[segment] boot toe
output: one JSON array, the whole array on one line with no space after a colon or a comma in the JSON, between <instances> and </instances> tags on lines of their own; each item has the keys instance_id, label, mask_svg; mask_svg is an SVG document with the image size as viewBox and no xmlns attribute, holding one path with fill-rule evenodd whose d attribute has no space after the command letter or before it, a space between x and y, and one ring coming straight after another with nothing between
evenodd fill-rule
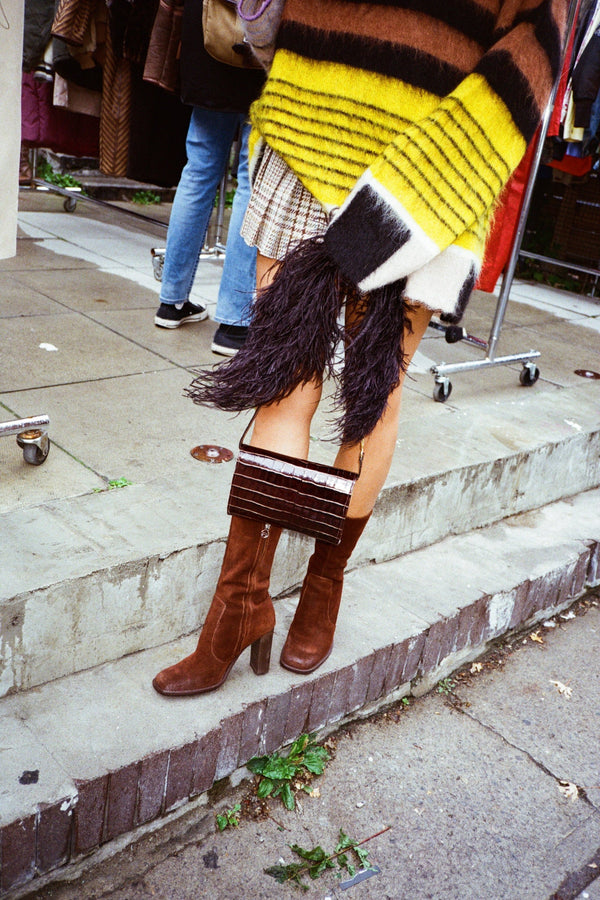
<instances>
[{"instance_id":1,"label":"boot toe","mask_svg":"<svg viewBox=\"0 0 600 900\"><path fill-rule=\"evenodd\" d=\"M172 670L176 667L169 667L159 672L152 681L152 685L157 692L164 695L175 695L185 691L184 679L177 677L177 673Z\"/></svg>"},{"instance_id":2,"label":"boot toe","mask_svg":"<svg viewBox=\"0 0 600 900\"><path fill-rule=\"evenodd\" d=\"M332 652L333 646L330 647L324 655L306 652L299 652L284 646L280 658L280 663L283 668L298 674L310 674L323 664L328 658Z\"/></svg>"}]
</instances>

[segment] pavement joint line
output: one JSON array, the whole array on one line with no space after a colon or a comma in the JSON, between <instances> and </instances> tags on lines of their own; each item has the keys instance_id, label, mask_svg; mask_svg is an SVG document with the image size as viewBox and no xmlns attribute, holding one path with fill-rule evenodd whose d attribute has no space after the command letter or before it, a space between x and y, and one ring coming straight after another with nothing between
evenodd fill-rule
<instances>
[{"instance_id":1,"label":"pavement joint line","mask_svg":"<svg viewBox=\"0 0 600 900\"><path fill-rule=\"evenodd\" d=\"M600 878L600 875L596 874L598 867L600 867L600 846L591 858L577 871L569 874L559 887L557 891L548 898L548 900L574 900L588 887L594 882Z\"/></svg>"}]
</instances>

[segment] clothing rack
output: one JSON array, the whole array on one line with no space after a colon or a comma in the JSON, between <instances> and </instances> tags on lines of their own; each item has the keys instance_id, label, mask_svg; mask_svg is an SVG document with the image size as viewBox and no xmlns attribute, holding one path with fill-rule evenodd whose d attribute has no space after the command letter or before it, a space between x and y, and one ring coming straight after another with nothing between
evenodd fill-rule
<instances>
[{"instance_id":1,"label":"clothing rack","mask_svg":"<svg viewBox=\"0 0 600 900\"><path fill-rule=\"evenodd\" d=\"M21 191L47 191L64 198L63 207L66 212L75 212L78 202L91 203L130 217L158 226L166 231L169 227L167 223L155 218L115 204L110 201L88 196L80 187L63 187L33 176L30 182L18 186ZM225 255L225 244L223 239L225 218L225 206L229 182L232 172L236 171L240 153L239 137L235 137L232 146L232 160L219 185L217 196L217 211L215 225L215 242L212 246L204 245L201 256L219 257ZM159 266L161 274L164 260L164 249L152 248L154 275L160 280L156 273ZM34 173L37 167L37 147L32 147L31 168Z\"/></svg>"},{"instance_id":2,"label":"clothing rack","mask_svg":"<svg viewBox=\"0 0 600 900\"><path fill-rule=\"evenodd\" d=\"M46 191L64 197L63 207L66 212L74 212L79 201L97 205L157 226L166 231L169 224L150 216L119 206L108 201L86 195L80 187L62 187L33 176L28 184L20 185L20 190L29 191ZM238 134L233 141L230 163L220 182L217 194L217 208L215 222L215 239L213 245L205 244L201 253L201 258L222 258L225 254L225 229L224 225L227 189L233 172L237 171L240 149L240 138ZM160 282L164 265L165 248L150 248L154 277ZM31 167L34 174L37 167L37 148L32 148Z\"/></svg>"},{"instance_id":3,"label":"clothing rack","mask_svg":"<svg viewBox=\"0 0 600 900\"><path fill-rule=\"evenodd\" d=\"M447 343L463 340L486 352L485 359L448 364L442 363L431 367L430 371L434 376L433 398L438 402L445 402L450 396L453 386L448 376L454 373L517 363L523 363L519 378L522 386L532 386L539 379L540 371L535 362L541 355L537 350L496 357L496 350L504 319L524 234L534 188L560 80L566 51L576 23L577 0L570 0L561 64L539 129L536 146L522 204L511 252L503 276L491 329L487 341L468 334L458 326L445 326L432 323L433 327L444 331Z\"/></svg>"}]
</instances>

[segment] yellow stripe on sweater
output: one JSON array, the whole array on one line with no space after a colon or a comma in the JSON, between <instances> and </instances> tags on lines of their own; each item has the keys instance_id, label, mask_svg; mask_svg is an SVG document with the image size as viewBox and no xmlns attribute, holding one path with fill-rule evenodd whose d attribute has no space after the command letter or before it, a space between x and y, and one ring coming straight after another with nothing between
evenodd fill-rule
<instances>
[{"instance_id":1,"label":"yellow stripe on sweater","mask_svg":"<svg viewBox=\"0 0 600 900\"><path fill-rule=\"evenodd\" d=\"M337 63L315 63L288 51L278 51L265 90L251 108L251 118L254 128L249 146L253 154L259 134L283 158L310 192L326 207L340 206L361 174L409 122L426 115L437 107L440 99L421 90L399 85L397 80Z\"/></svg>"},{"instance_id":2,"label":"yellow stripe on sweater","mask_svg":"<svg viewBox=\"0 0 600 900\"><path fill-rule=\"evenodd\" d=\"M525 143L506 107L481 76L468 76L454 94L444 99L426 119L409 127L388 146L383 154L370 168L375 179L402 202L404 207L427 235L443 249L474 222L491 214L496 198L525 151ZM480 122L486 122L491 131L489 138L481 127Z\"/></svg>"}]
</instances>

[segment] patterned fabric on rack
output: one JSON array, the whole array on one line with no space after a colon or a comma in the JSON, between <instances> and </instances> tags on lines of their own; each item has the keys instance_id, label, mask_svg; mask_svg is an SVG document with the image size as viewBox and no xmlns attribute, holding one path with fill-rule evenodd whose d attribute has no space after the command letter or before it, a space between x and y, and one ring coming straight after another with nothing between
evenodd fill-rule
<instances>
[{"instance_id":1,"label":"patterned fabric on rack","mask_svg":"<svg viewBox=\"0 0 600 900\"><path fill-rule=\"evenodd\" d=\"M88 30L90 21L95 12L97 5L97 0L59 0L52 25L52 35L61 38L70 45L81 46L84 42L85 37Z\"/></svg>"},{"instance_id":2,"label":"patterned fabric on rack","mask_svg":"<svg viewBox=\"0 0 600 900\"><path fill-rule=\"evenodd\" d=\"M100 172L124 178L127 174L130 136L131 104L131 66L128 60L116 58L109 32L107 43L107 49L103 75L102 103L100 121Z\"/></svg>"}]
</instances>

